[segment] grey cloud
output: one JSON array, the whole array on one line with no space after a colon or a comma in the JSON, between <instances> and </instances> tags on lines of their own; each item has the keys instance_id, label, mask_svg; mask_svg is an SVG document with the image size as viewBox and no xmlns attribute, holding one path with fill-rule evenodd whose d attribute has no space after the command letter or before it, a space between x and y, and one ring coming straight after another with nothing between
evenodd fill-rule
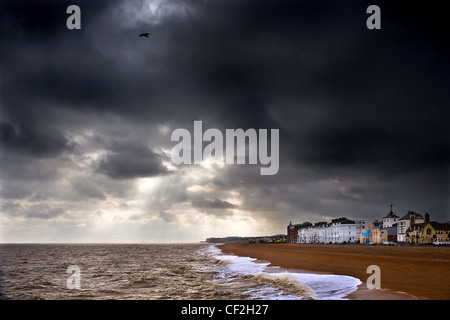
<instances>
[{"instance_id":1,"label":"grey cloud","mask_svg":"<svg viewBox=\"0 0 450 320\"><path fill-rule=\"evenodd\" d=\"M70 146L66 138L56 130L45 130L32 126L27 126L16 128L9 123L4 121L0 123L0 143L2 147L9 149L14 152L22 152L41 157L48 157L56 156L65 150L68 150Z\"/></svg>"},{"instance_id":2,"label":"grey cloud","mask_svg":"<svg viewBox=\"0 0 450 320\"><path fill-rule=\"evenodd\" d=\"M197 196L192 199L191 198L191 203L194 207L206 209L229 209L236 208L237 206L227 201L221 200L217 198L212 199L208 199L200 196Z\"/></svg>"},{"instance_id":3,"label":"grey cloud","mask_svg":"<svg viewBox=\"0 0 450 320\"><path fill-rule=\"evenodd\" d=\"M29 218L46 219L50 219L55 218L64 214L65 213L65 209L60 206L47 204L35 204L28 208L24 209L21 213L21 215L26 217Z\"/></svg>"},{"instance_id":4,"label":"grey cloud","mask_svg":"<svg viewBox=\"0 0 450 320\"><path fill-rule=\"evenodd\" d=\"M16 215L17 213L18 212L23 209L23 206L20 204L16 202L12 201L5 201L4 198L0 204L0 208L2 211L2 213L7 215L12 216Z\"/></svg>"},{"instance_id":5,"label":"grey cloud","mask_svg":"<svg viewBox=\"0 0 450 320\"><path fill-rule=\"evenodd\" d=\"M159 216L163 221L169 223L178 221L175 215L171 213L165 211L161 211L159 214Z\"/></svg>"},{"instance_id":6,"label":"grey cloud","mask_svg":"<svg viewBox=\"0 0 450 320\"><path fill-rule=\"evenodd\" d=\"M44 191L38 191L32 196L30 200L33 202L40 202L49 200L54 199L54 195L50 192Z\"/></svg>"},{"instance_id":7,"label":"grey cloud","mask_svg":"<svg viewBox=\"0 0 450 320\"><path fill-rule=\"evenodd\" d=\"M78 179L74 181L72 181L72 185L77 195L77 198L80 200L90 199L105 200L106 198L105 194L99 189L97 185L90 181L85 178L83 179Z\"/></svg>"},{"instance_id":8,"label":"grey cloud","mask_svg":"<svg viewBox=\"0 0 450 320\"><path fill-rule=\"evenodd\" d=\"M60 170L63 166L61 165L65 161L61 161L57 158L52 159L29 157L28 155L11 153L3 153L0 157L0 174L2 178L7 180L28 181L34 180L39 181L47 181L56 180L61 177Z\"/></svg>"},{"instance_id":9,"label":"grey cloud","mask_svg":"<svg viewBox=\"0 0 450 320\"><path fill-rule=\"evenodd\" d=\"M26 188L22 186L18 185L8 184L0 187L0 197L3 199L23 199L28 197L32 195L30 191Z\"/></svg>"},{"instance_id":10,"label":"grey cloud","mask_svg":"<svg viewBox=\"0 0 450 320\"><path fill-rule=\"evenodd\" d=\"M99 162L97 169L98 172L103 173L113 179L123 180L124 179L130 179L142 177L151 177L159 175L167 174L168 170L161 163L162 157L145 146L141 145L121 143L116 143L112 150L109 151L106 157Z\"/></svg>"}]
</instances>

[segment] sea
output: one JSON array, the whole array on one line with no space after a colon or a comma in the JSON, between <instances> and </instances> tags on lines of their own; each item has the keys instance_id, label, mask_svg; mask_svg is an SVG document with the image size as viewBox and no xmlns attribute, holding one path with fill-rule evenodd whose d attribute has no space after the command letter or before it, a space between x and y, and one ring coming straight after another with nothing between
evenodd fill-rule
<instances>
[{"instance_id":1,"label":"sea","mask_svg":"<svg viewBox=\"0 0 450 320\"><path fill-rule=\"evenodd\" d=\"M215 245L204 243L193 244L0 244L0 299L7 300L190 300L339 300L356 290L361 281L354 277L339 275L306 273L269 266L269 262L262 262L252 258L225 254Z\"/></svg>"}]
</instances>

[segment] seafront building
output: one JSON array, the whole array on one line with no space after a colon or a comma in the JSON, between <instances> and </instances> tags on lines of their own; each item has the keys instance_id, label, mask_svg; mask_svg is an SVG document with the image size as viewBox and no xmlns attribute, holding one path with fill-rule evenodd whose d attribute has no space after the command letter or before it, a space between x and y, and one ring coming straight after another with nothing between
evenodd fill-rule
<instances>
[{"instance_id":1,"label":"seafront building","mask_svg":"<svg viewBox=\"0 0 450 320\"><path fill-rule=\"evenodd\" d=\"M377 220L373 221L373 223L367 225L366 229L362 230L360 234L360 243L365 244L380 244L388 242L391 243L397 243L397 228L398 222L400 218L393 212L392 207L394 205L390 204L391 209L389 213L383 217L381 222Z\"/></svg>"},{"instance_id":2,"label":"seafront building","mask_svg":"<svg viewBox=\"0 0 450 320\"><path fill-rule=\"evenodd\" d=\"M383 217L381 221L376 220L371 223L367 224L365 220L350 220L345 217L334 219L330 222L324 222L293 224L290 222L287 228L287 234L286 241L292 243L333 243L337 244L350 243L373 244L394 244L398 243L413 244L430 244L437 241L446 242L450 242L450 222L442 223L430 220L427 212L424 219L421 214L409 210L403 217L399 218L392 210L392 203L390 212Z\"/></svg>"},{"instance_id":3,"label":"seafront building","mask_svg":"<svg viewBox=\"0 0 450 320\"><path fill-rule=\"evenodd\" d=\"M395 242L395 239L389 237L389 233L396 232L396 226L394 227L383 228L383 223L376 220L372 223L367 225L366 229L361 231L360 238L360 243L365 244L381 244L388 241Z\"/></svg>"},{"instance_id":4,"label":"seafront building","mask_svg":"<svg viewBox=\"0 0 450 320\"><path fill-rule=\"evenodd\" d=\"M326 230L326 236L325 243L356 243L359 239L359 234L361 230L358 230L358 228L361 224L365 224L365 221L361 220L356 221L348 219L344 217L337 219L333 219L331 223Z\"/></svg>"},{"instance_id":5,"label":"seafront building","mask_svg":"<svg viewBox=\"0 0 450 320\"><path fill-rule=\"evenodd\" d=\"M303 223L301 224L297 224L293 225L291 220L289 224L287 227L287 233L286 242L289 243L296 243L298 238L298 234L299 230L300 230L307 227L312 226L312 224L308 222Z\"/></svg>"},{"instance_id":6,"label":"seafront building","mask_svg":"<svg viewBox=\"0 0 450 320\"><path fill-rule=\"evenodd\" d=\"M408 210L407 214L398 220L397 225L397 241L400 242L406 242L406 234L409 227L413 224L424 223L425 220L424 220L423 216L413 211Z\"/></svg>"},{"instance_id":7,"label":"seafront building","mask_svg":"<svg viewBox=\"0 0 450 320\"><path fill-rule=\"evenodd\" d=\"M305 228L301 228L298 233L297 243L325 243L326 234L325 232L325 228L328 224L325 222L318 222L313 225L311 224Z\"/></svg>"},{"instance_id":8,"label":"seafront building","mask_svg":"<svg viewBox=\"0 0 450 320\"><path fill-rule=\"evenodd\" d=\"M398 223L396 222L400 219L392 210L392 205L393 207L392 203L390 206L391 208L390 212L382 219L383 227L384 228L388 228L392 227Z\"/></svg>"},{"instance_id":9,"label":"seafront building","mask_svg":"<svg viewBox=\"0 0 450 320\"><path fill-rule=\"evenodd\" d=\"M410 225L406 232L406 243L411 244L430 244L434 242L450 242L450 223L441 223L434 221L429 221L429 215L427 212L423 223L415 223Z\"/></svg>"},{"instance_id":10,"label":"seafront building","mask_svg":"<svg viewBox=\"0 0 450 320\"><path fill-rule=\"evenodd\" d=\"M361 229L365 224L365 220L350 220L343 216L342 218L334 219L329 223L325 222L318 222L314 224L309 223L303 224L303 227L299 228L297 232L297 243L355 243L359 241L359 236Z\"/></svg>"}]
</instances>

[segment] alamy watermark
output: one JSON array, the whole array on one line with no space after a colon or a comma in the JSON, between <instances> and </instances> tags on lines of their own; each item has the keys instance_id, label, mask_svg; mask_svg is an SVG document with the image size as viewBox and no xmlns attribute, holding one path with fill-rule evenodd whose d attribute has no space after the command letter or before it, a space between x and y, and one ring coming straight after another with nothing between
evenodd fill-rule
<instances>
[{"instance_id":1,"label":"alamy watermark","mask_svg":"<svg viewBox=\"0 0 450 320\"><path fill-rule=\"evenodd\" d=\"M371 274L368 278L366 282L367 288L370 289L381 289L381 271L379 266L375 265L370 265L365 272Z\"/></svg>"},{"instance_id":2,"label":"alamy watermark","mask_svg":"<svg viewBox=\"0 0 450 320\"><path fill-rule=\"evenodd\" d=\"M367 18L366 23L366 25L369 30L380 29L381 29L381 11L379 6L375 5L371 5L367 8L366 13L368 14L372 14Z\"/></svg>"},{"instance_id":3,"label":"alamy watermark","mask_svg":"<svg viewBox=\"0 0 450 320\"><path fill-rule=\"evenodd\" d=\"M81 29L81 10L79 6L75 5L71 5L67 7L66 13L71 15L67 18L66 23L66 27L70 30L74 30L74 29L78 30Z\"/></svg>"},{"instance_id":4,"label":"alamy watermark","mask_svg":"<svg viewBox=\"0 0 450 320\"><path fill-rule=\"evenodd\" d=\"M242 129L225 129L225 142L224 136L219 129L211 128L203 132L203 126L202 121L194 121L193 139L189 130L182 128L175 129L172 133L170 140L180 142L172 148L171 159L175 165L188 164L198 164L207 159L213 163L226 164L245 164L248 157L248 164L260 164L267 167L260 167L260 175L275 175L279 169L279 129L270 129L270 144L268 129L260 129L257 131L251 128L245 131ZM203 142L209 142L204 148L203 147Z\"/></svg>"},{"instance_id":5,"label":"alamy watermark","mask_svg":"<svg viewBox=\"0 0 450 320\"><path fill-rule=\"evenodd\" d=\"M67 282L67 288L70 289L76 289L80 290L81 288L81 269L76 265L71 265L67 268L66 273L71 274L68 278L66 284Z\"/></svg>"}]
</instances>

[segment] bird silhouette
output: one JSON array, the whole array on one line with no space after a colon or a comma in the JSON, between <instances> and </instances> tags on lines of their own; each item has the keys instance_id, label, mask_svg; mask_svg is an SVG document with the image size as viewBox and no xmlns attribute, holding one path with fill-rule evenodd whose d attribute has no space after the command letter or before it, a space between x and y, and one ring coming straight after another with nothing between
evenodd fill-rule
<instances>
[{"instance_id":1,"label":"bird silhouette","mask_svg":"<svg viewBox=\"0 0 450 320\"><path fill-rule=\"evenodd\" d=\"M152 35L149 33L142 33L139 35L139 39L140 37L144 37L149 38L149 35Z\"/></svg>"}]
</instances>

